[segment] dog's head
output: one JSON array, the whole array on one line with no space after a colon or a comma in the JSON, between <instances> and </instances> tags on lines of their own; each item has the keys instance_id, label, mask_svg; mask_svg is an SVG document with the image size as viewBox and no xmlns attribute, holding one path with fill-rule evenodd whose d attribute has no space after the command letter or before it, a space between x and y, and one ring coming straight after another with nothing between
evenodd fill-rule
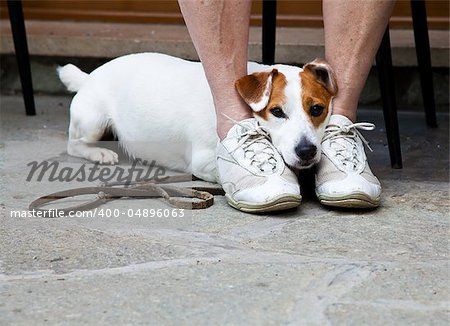
<instances>
[{"instance_id":1,"label":"dog's head","mask_svg":"<svg viewBox=\"0 0 450 326\"><path fill-rule=\"evenodd\" d=\"M321 146L321 141L331 113L331 103L333 96L337 94L337 84L331 68L325 61L316 59L300 68L292 66L278 65L274 66L268 71L252 73L239 79L236 83L236 89L244 100L252 109L255 117L264 128L269 132L272 142L281 154L288 165L297 168L309 168L320 160Z\"/></svg>"}]
</instances>

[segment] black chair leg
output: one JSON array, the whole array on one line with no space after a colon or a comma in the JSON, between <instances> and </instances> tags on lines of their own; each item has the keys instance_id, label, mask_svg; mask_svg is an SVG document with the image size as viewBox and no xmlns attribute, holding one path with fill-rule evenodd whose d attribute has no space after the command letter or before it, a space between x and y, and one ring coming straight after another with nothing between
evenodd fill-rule
<instances>
[{"instance_id":1,"label":"black chair leg","mask_svg":"<svg viewBox=\"0 0 450 326\"><path fill-rule=\"evenodd\" d=\"M402 161L401 152L399 131L397 111L395 95L395 88L393 75L391 49L390 45L389 28L387 28L377 53L376 58L376 64L379 77L380 90L382 101L385 124L389 150L391 162L391 166L398 169L402 168Z\"/></svg>"},{"instance_id":2,"label":"black chair leg","mask_svg":"<svg viewBox=\"0 0 450 326\"><path fill-rule=\"evenodd\" d=\"M423 101L427 125L431 127L437 127L436 112L434 93L433 78L432 71L429 39L427 21L425 2L424 0L411 0L412 19L413 23L414 34L418 64L421 84Z\"/></svg>"},{"instance_id":3,"label":"black chair leg","mask_svg":"<svg viewBox=\"0 0 450 326\"><path fill-rule=\"evenodd\" d=\"M26 35L22 5L22 1L9 0L7 1L13 38L15 48L15 52L19 71L26 112L27 115L36 115L33 90L31 72L29 56Z\"/></svg>"},{"instance_id":4,"label":"black chair leg","mask_svg":"<svg viewBox=\"0 0 450 326\"><path fill-rule=\"evenodd\" d=\"M262 43L262 60L264 64L270 65L274 64L275 60L275 53L276 31L276 7L277 3L276 0L263 0L262 5Z\"/></svg>"}]
</instances>

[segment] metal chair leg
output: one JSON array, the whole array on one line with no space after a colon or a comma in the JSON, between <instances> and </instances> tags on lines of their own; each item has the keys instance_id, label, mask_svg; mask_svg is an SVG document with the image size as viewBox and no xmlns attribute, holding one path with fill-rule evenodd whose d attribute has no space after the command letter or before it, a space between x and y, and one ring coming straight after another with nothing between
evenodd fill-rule
<instances>
[{"instance_id":1,"label":"metal chair leg","mask_svg":"<svg viewBox=\"0 0 450 326\"><path fill-rule=\"evenodd\" d=\"M424 0L411 0L412 19L413 25L416 51L421 84L424 109L427 125L431 127L437 127L436 112L434 93L433 79L431 63L430 45L429 40L427 21L425 2Z\"/></svg>"},{"instance_id":2,"label":"metal chair leg","mask_svg":"<svg viewBox=\"0 0 450 326\"><path fill-rule=\"evenodd\" d=\"M263 0L262 5L262 43L262 60L264 64L272 65L275 61L275 52L276 30L276 7L277 3L276 0Z\"/></svg>"},{"instance_id":3,"label":"metal chair leg","mask_svg":"<svg viewBox=\"0 0 450 326\"><path fill-rule=\"evenodd\" d=\"M389 28L388 26L384 35L376 56L376 62L379 79L380 91L382 100L384 117L388 144L392 168L402 168L402 161L401 152L399 131L397 111L395 95L395 88L393 75L391 49L390 45Z\"/></svg>"},{"instance_id":4,"label":"metal chair leg","mask_svg":"<svg viewBox=\"0 0 450 326\"><path fill-rule=\"evenodd\" d=\"M33 90L29 55L27 43L23 12L22 7L22 1L8 0L7 2L11 26L15 49L15 53L17 61L25 106L27 116L28 115L36 115Z\"/></svg>"}]
</instances>

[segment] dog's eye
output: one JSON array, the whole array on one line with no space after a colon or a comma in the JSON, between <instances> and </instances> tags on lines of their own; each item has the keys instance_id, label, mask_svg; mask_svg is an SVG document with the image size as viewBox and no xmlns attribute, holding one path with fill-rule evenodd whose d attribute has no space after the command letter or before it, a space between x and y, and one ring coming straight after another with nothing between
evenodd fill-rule
<instances>
[{"instance_id":1,"label":"dog's eye","mask_svg":"<svg viewBox=\"0 0 450 326\"><path fill-rule=\"evenodd\" d=\"M286 116L283 110L279 107L275 107L270 110L273 115L278 118L285 118Z\"/></svg>"},{"instance_id":2,"label":"dog's eye","mask_svg":"<svg viewBox=\"0 0 450 326\"><path fill-rule=\"evenodd\" d=\"M321 105L317 105L317 104L310 107L310 112L311 116L316 117L320 116L323 112L324 111L324 107Z\"/></svg>"}]
</instances>

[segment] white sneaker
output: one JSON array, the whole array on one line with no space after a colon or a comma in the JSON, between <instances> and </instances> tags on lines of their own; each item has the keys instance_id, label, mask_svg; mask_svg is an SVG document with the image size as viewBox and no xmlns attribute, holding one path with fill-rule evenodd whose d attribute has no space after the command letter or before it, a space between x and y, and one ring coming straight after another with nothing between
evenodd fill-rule
<instances>
[{"instance_id":1,"label":"white sneaker","mask_svg":"<svg viewBox=\"0 0 450 326\"><path fill-rule=\"evenodd\" d=\"M267 133L262 129L254 117L241 121L232 127L224 140L218 143L217 150L217 167L218 179L224 190L228 203L233 207L245 212L267 212L287 209L299 206L301 202L300 187L296 176L285 164L281 156L270 141Z\"/></svg>"},{"instance_id":2,"label":"white sneaker","mask_svg":"<svg viewBox=\"0 0 450 326\"><path fill-rule=\"evenodd\" d=\"M347 117L340 115L332 115L329 123L326 128L324 137L322 141L322 154L321 159L317 167L316 178L316 193L317 197L322 204L330 206L358 208L371 208L378 207L380 202L381 186L379 181L370 170L364 150L363 142L370 148L367 142L362 136L358 129L367 130L372 130L376 127L370 123L352 123Z\"/></svg>"}]
</instances>

